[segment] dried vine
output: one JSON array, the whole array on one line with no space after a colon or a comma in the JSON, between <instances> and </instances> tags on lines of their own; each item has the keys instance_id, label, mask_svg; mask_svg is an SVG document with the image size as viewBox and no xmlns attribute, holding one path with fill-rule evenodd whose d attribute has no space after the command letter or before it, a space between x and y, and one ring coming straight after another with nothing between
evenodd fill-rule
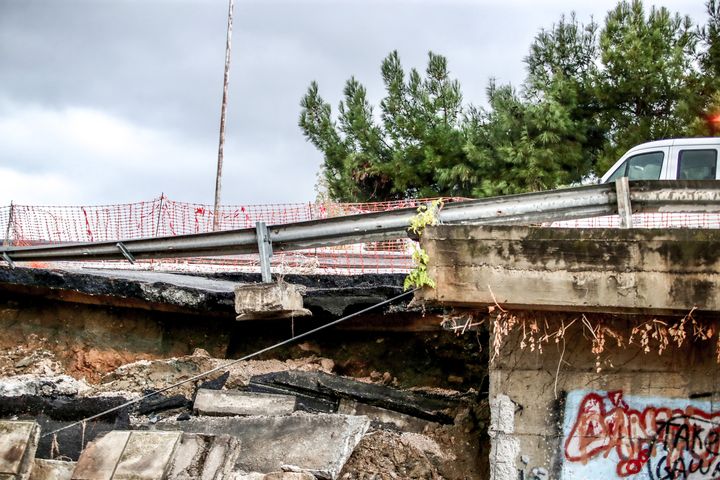
<instances>
[{"instance_id":1,"label":"dried vine","mask_svg":"<svg viewBox=\"0 0 720 480\"><path fill-rule=\"evenodd\" d=\"M520 349L543 354L543 347L551 342L557 344L564 341L570 327L581 328L585 337L589 339L592 353L595 357L595 370L600 373L605 363L612 367L612 363L602 361L602 356L612 344L617 348L627 348L632 345L638 346L645 355L654 351L661 356L670 347L681 348L687 341L700 342L714 341L716 362L720 364L720 336L717 329L710 324L702 322L694 316L696 309L691 309L687 315L674 321L652 318L631 328L628 335L606 324L607 314L592 319L583 313L566 324L564 319L558 328L551 327L546 320L541 321L527 313L517 313L506 310L497 303L489 307L491 338L491 364L501 352L510 334L517 331L520 337Z\"/></svg>"}]
</instances>

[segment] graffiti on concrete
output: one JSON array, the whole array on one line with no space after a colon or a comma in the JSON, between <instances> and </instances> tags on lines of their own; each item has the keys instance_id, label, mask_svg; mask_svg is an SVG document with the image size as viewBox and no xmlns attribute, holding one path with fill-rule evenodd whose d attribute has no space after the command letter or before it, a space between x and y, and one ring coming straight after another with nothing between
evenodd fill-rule
<instances>
[{"instance_id":1,"label":"graffiti on concrete","mask_svg":"<svg viewBox=\"0 0 720 480\"><path fill-rule=\"evenodd\" d=\"M694 400L624 396L621 391L605 392L574 391L568 395L565 411L563 453L564 459L562 473L562 479L622 478L660 480L681 479L720 479L720 411L713 412L711 403Z\"/></svg>"}]
</instances>

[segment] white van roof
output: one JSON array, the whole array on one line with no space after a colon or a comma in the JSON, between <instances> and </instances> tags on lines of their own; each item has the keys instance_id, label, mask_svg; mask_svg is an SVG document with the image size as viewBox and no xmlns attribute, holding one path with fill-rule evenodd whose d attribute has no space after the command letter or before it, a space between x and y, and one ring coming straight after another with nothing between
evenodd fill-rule
<instances>
[{"instance_id":1,"label":"white van roof","mask_svg":"<svg viewBox=\"0 0 720 480\"><path fill-rule=\"evenodd\" d=\"M705 137L701 138L687 138L667 139L649 142L648 142L632 147L627 153L651 148L655 148L675 146L685 146L708 145L720 145L720 137Z\"/></svg>"}]
</instances>

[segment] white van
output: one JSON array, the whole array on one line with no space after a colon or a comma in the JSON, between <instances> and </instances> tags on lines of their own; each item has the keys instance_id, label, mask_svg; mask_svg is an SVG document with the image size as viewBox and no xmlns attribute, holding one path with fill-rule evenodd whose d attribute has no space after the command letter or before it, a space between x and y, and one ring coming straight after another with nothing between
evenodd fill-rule
<instances>
[{"instance_id":1,"label":"white van","mask_svg":"<svg viewBox=\"0 0 720 480\"><path fill-rule=\"evenodd\" d=\"M626 176L631 180L697 180L720 179L720 169L718 169L718 161L720 150L720 136L709 138L694 138L672 139L649 142L634 147L624 154L602 178L600 183L606 183L614 181L618 178Z\"/></svg>"}]
</instances>

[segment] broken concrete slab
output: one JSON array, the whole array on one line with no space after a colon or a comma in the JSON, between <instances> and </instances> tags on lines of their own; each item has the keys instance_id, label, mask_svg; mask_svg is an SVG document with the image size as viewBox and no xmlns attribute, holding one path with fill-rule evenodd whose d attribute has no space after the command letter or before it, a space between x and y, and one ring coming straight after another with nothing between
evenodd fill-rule
<instances>
[{"instance_id":1,"label":"broken concrete slab","mask_svg":"<svg viewBox=\"0 0 720 480\"><path fill-rule=\"evenodd\" d=\"M256 472L247 473L245 472L233 472L230 476L228 480L265 480L265 474Z\"/></svg>"},{"instance_id":2,"label":"broken concrete slab","mask_svg":"<svg viewBox=\"0 0 720 480\"><path fill-rule=\"evenodd\" d=\"M260 383L252 383L252 380L248 385L248 389L252 392L273 394L276 395L291 395L295 397L296 401L295 407L296 411L302 411L314 413L337 413L339 402L337 399L315 394L305 394L299 390L292 390L287 387Z\"/></svg>"},{"instance_id":3,"label":"broken concrete slab","mask_svg":"<svg viewBox=\"0 0 720 480\"><path fill-rule=\"evenodd\" d=\"M407 432L418 433L422 433L430 428L439 427L438 423L420 419L416 417L380 407L369 405L348 399L341 399L339 404L338 413L349 415L360 415L367 416L372 422L374 426L385 426L390 425L399 430Z\"/></svg>"},{"instance_id":4,"label":"broken concrete slab","mask_svg":"<svg viewBox=\"0 0 720 480\"><path fill-rule=\"evenodd\" d=\"M235 291L235 308L238 315L236 320L255 320L269 318L284 318L308 316L312 313L304 307L302 294L299 287L285 282L263 283L236 286Z\"/></svg>"},{"instance_id":5,"label":"broken concrete slab","mask_svg":"<svg viewBox=\"0 0 720 480\"><path fill-rule=\"evenodd\" d=\"M121 456L130 437L131 431L112 431L90 443L80 456L72 476L72 480L112 480L114 471Z\"/></svg>"},{"instance_id":6,"label":"broken concrete slab","mask_svg":"<svg viewBox=\"0 0 720 480\"><path fill-rule=\"evenodd\" d=\"M453 416L449 413L460 404L457 400L446 397L437 397L422 393L404 391L383 385L372 384L321 372L308 372L284 371L255 376L251 378L250 385L266 385L274 387L278 391L284 390L288 395L296 392L311 393L328 400L346 398L351 399L367 404L403 413L427 420L447 424L453 422Z\"/></svg>"},{"instance_id":7,"label":"broken concrete slab","mask_svg":"<svg viewBox=\"0 0 720 480\"><path fill-rule=\"evenodd\" d=\"M147 271L116 270L80 268L48 269L18 268L12 269L0 269L0 289L20 293L25 293L72 302L136 308L158 311L228 315L232 313L235 282L223 280L215 280L197 276Z\"/></svg>"},{"instance_id":8,"label":"broken concrete slab","mask_svg":"<svg viewBox=\"0 0 720 480\"><path fill-rule=\"evenodd\" d=\"M114 480L157 480L166 478L166 473L169 469L171 459L183 432L142 432L136 431L131 434L119 460L112 478Z\"/></svg>"},{"instance_id":9,"label":"broken concrete slab","mask_svg":"<svg viewBox=\"0 0 720 480\"><path fill-rule=\"evenodd\" d=\"M255 472L250 473L234 473L229 480L317 480L317 477L307 472L274 472L266 474Z\"/></svg>"},{"instance_id":10,"label":"broken concrete slab","mask_svg":"<svg viewBox=\"0 0 720 480\"><path fill-rule=\"evenodd\" d=\"M196 412L202 415L216 416L241 415L264 415L268 416L277 415L284 415L292 413L295 409L296 400L295 396L226 390L218 390L198 389L193 407Z\"/></svg>"},{"instance_id":11,"label":"broken concrete slab","mask_svg":"<svg viewBox=\"0 0 720 480\"><path fill-rule=\"evenodd\" d=\"M0 396L0 418L24 418L33 417L40 426L41 431L46 432L64 428L52 436L40 437L35 457L44 458L51 458L59 456L74 460L78 459L82 450L89 442L111 430L120 430L128 428L130 423L128 409L116 410L84 425L80 424L70 425L83 419L114 408L126 402L129 398L121 396L99 396L85 397L57 395L57 396L36 395Z\"/></svg>"},{"instance_id":12,"label":"broken concrete slab","mask_svg":"<svg viewBox=\"0 0 720 480\"><path fill-rule=\"evenodd\" d=\"M322 479L335 480L355 447L369 427L370 422L367 417L357 416L296 413L291 415L275 417L198 417L182 422L168 422L162 421L156 424L155 429L172 430L182 429L184 432L226 434L237 437L242 442L242 448L236 464L236 469L247 472L257 472L268 473L280 471L287 465L293 465Z\"/></svg>"},{"instance_id":13,"label":"broken concrete slab","mask_svg":"<svg viewBox=\"0 0 720 480\"><path fill-rule=\"evenodd\" d=\"M35 295L67 302L137 308L146 310L210 314L229 317L234 311L234 288L239 284L248 284L260 282L260 275L240 272L207 274L203 276L149 271L78 268L67 267L50 269L44 268L28 268L19 266L14 269L0 268L0 291ZM318 314L339 317L357 305L374 304L401 293L404 278L403 274L366 274L354 276L322 275L288 275L284 278L289 283L302 286L307 288L305 305Z\"/></svg>"},{"instance_id":14,"label":"broken concrete slab","mask_svg":"<svg viewBox=\"0 0 720 480\"><path fill-rule=\"evenodd\" d=\"M25 395L36 396L74 396L89 391L90 387L85 381L76 379L67 375L58 375L42 376L30 374L24 374L0 379L0 396L12 397Z\"/></svg>"},{"instance_id":15,"label":"broken concrete slab","mask_svg":"<svg viewBox=\"0 0 720 480\"><path fill-rule=\"evenodd\" d=\"M240 451L240 442L237 438L227 435L218 435L192 434L185 433L182 436L173 456L167 478L177 480L223 480L231 474Z\"/></svg>"},{"instance_id":16,"label":"broken concrete slab","mask_svg":"<svg viewBox=\"0 0 720 480\"><path fill-rule=\"evenodd\" d=\"M31 474L28 480L71 480L73 471L77 463L75 462L41 459L35 458Z\"/></svg>"},{"instance_id":17,"label":"broken concrete slab","mask_svg":"<svg viewBox=\"0 0 720 480\"><path fill-rule=\"evenodd\" d=\"M28 421L0 421L0 478L11 480L24 480L28 479L31 472L40 432L37 423Z\"/></svg>"},{"instance_id":18,"label":"broken concrete slab","mask_svg":"<svg viewBox=\"0 0 720 480\"><path fill-rule=\"evenodd\" d=\"M318 478L316 476L309 473L303 472L274 472L264 475L263 480L315 480Z\"/></svg>"}]
</instances>

